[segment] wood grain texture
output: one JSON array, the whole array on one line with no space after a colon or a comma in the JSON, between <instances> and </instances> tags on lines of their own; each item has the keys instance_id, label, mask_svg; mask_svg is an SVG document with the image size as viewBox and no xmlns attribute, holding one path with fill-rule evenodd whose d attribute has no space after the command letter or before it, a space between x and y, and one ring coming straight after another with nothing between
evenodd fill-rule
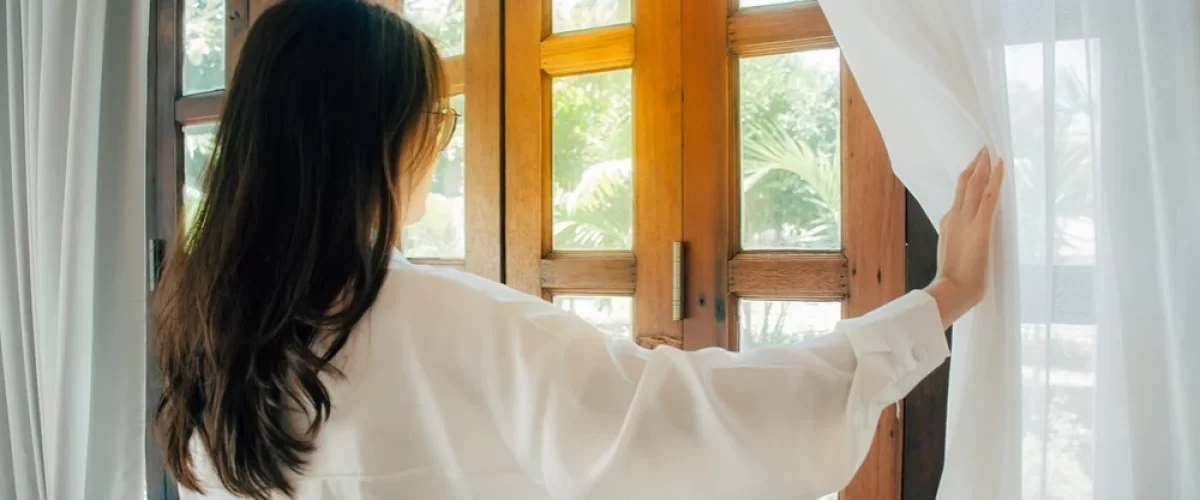
<instances>
[{"instance_id":1,"label":"wood grain texture","mask_svg":"<svg viewBox=\"0 0 1200 500\"><path fill-rule=\"evenodd\" d=\"M501 2L492 0L466 0L466 23L465 56L456 58L463 61L462 79L466 102L465 143L466 240L465 245L466 271L497 281L503 280L503 157L504 153L503 38Z\"/></svg>"},{"instance_id":2,"label":"wood grain texture","mask_svg":"<svg viewBox=\"0 0 1200 500\"><path fill-rule=\"evenodd\" d=\"M181 82L179 33L182 14L180 0L158 0L156 5L154 34L151 41L154 52L151 71L153 82L149 109L153 110L152 122L153 140L152 162L148 167L149 183L152 187L154 213L152 235L167 242L169 252L173 243L177 224L180 182L182 167L182 131L176 124L175 109L176 96L181 92Z\"/></svg>"},{"instance_id":3,"label":"wood grain texture","mask_svg":"<svg viewBox=\"0 0 1200 500\"><path fill-rule=\"evenodd\" d=\"M905 293L905 265L904 230L905 189L892 173L887 152L875 123L849 70L843 60L842 69L843 208L843 244L849 268L849 295L844 306L845 317L858 317ZM897 499L900 494L902 462L902 429L897 408L889 407L882 412L871 450L851 484L845 489L841 498L847 500Z\"/></svg>"},{"instance_id":4,"label":"wood grain texture","mask_svg":"<svg viewBox=\"0 0 1200 500\"><path fill-rule=\"evenodd\" d=\"M266 9L275 4L280 2L282 0L248 0L249 5L250 19L251 25Z\"/></svg>"},{"instance_id":5,"label":"wood grain texture","mask_svg":"<svg viewBox=\"0 0 1200 500\"><path fill-rule=\"evenodd\" d=\"M240 54L252 21L250 13L250 0L225 0L226 7L225 44L225 88L229 87L232 81Z\"/></svg>"},{"instance_id":6,"label":"wood grain texture","mask_svg":"<svg viewBox=\"0 0 1200 500\"><path fill-rule=\"evenodd\" d=\"M742 57L784 53L807 49L836 47L832 31L817 2L804 2L739 10L729 18L728 31L730 51Z\"/></svg>"},{"instance_id":7,"label":"wood grain texture","mask_svg":"<svg viewBox=\"0 0 1200 500\"><path fill-rule=\"evenodd\" d=\"M732 146L727 143L732 122L731 109L737 103L728 91L731 78L726 26L729 7L723 2L682 1L682 8L683 160L683 238L686 242L685 257L683 348L693 350L709 347L728 347L730 323L728 311L732 306L728 274L730 227L730 213L727 206L727 195L730 191L729 176L729 151Z\"/></svg>"},{"instance_id":8,"label":"wood grain texture","mask_svg":"<svg viewBox=\"0 0 1200 500\"><path fill-rule=\"evenodd\" d=\"M636 57L633 68L634 146L634 251L637 256L637 290L634 297L635 331L638 336L658 336L682 340L682 322L671 318L673 243L682 239L682 70L680 0L635 1L634 22L641 32L654 35L636 37Z\"/></svg>"},{"instance_id":9,"label":"wood grain texture","mask_svg":"<svg viewBox=\"0 0 1200 500\"><path fill-rule=\"evenodd\" d=\"M175 119L175 100L180 88L179 39L181 12L179 0L154 0L151 4L148 71L147 142L147 163L146 167L148 206L147 232L150 238L165 240L168 251L173 246L178 214L179 186L179 174L182 164L182 136ZM177 486L168 473L160 453L153 425L146 425L144 437L146 496L147 500L178 500ZM154 339L157 327L154 321L147 321L145 358L146 368L145 386L146 422L154 422L156 406L162 393L162 381L154 350ZM153 304L153 291L146 295L146 304Z\"/></svg>"},{"instance_id":10,"label":"wood grain texture","mask_svg":"<svg viewBox=\"0 0 1200 500\"><path fill-rule=\"evenodd\" d=\"M174 121L179 124L184 125L213 122L218 121L227 94L223 90L181 97L174 102Z\"/></svg>"},{"instance_id":11,"label":"wood grain texture","mask_svg":"<svg viewBox=\"0 0 1200 500\"><path fill-rule=\"evenodd\" d=\"M636 262L633 253L612 253L574 252L572 253L553 253L543 259L541 267L541 285L544 290L552 290L557 293L565 292L619 294L628 295L636 291Z\"/></svg>"},{"instance_id":12,"label":"wood grain texture","mask_svg":"<svg viewBox=\"0 0 1200 500\"><path fill-rule=\"evenodd\" d=\"M770 298L808 300L841 300L847 296L848 284L848 260L840 253L829 252L825 253L747 253L739 254L729 261L729 287L732 293L740 297L755 298Z\"/></svg>"},{"instance_id":13,"label":"wood grain texture","mask_svg":"<svg viewBox=\"0 0 1200 500\"><path fill-rule=\"evenodd\" d=\"M442 58L442 66L448 92L451 96L464 93L467 79L466 70L466 56L461 55Z\"/></svg>"},{"instance_id":14,"label":"wood grain texture","mask_svg":"<svg viewBox=\"0 0 1200 500\"><path fill-rule=\"evenodd\" d=\"M627 68L633 64L635 55L635 29L633 25L621 25L583 31L551 35L541 43L541 68L551 76L561 76Z\"/></svg>"},{"instance_id":15,"label":"wood grain texture","mask_svg":"<svg viewBox=\"0 0 1200 500\"><path fill-rule=\"evenodd\" d=\"M550 28L548 0L508 0L504 6L505 32L504 57L504 145L504 207L505 282L514 289L541 296L541 261L544 254L544 221L549 214L544 214L544 177L549 177L549 132L549 80L541 69L540 47Z\"/></svg>"},{"instance_id":16,"label":"wood grain texture","mask_svg":"<svg viewBox=\"0 0 1200 500\"><path fill-rule=\"evenodd\" d=\"M408 259L412 264L461 270L466 270L466 260L457 259L418 258L417 258L411 258L413 259Z\"/></svg>"}]
</instances>

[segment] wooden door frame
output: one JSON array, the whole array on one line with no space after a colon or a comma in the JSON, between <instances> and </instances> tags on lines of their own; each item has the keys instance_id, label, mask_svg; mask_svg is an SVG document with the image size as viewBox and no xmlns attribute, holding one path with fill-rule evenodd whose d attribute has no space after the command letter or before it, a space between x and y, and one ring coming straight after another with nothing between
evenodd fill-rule
<instances>
[{"instance_id":1,"label":"wooden door frame","mask_svg":"<svg viewBox=\"0 0 1200 500\"><path fill-rule=\"evenodd\" d=\"M513 288L549 299L556 293L633 294L634 326L639 344L648 347L662 344L682 346L682 324L671 317L673 242L681 240L682 99L679 0L634 1L633 23L564 33L552 33L551 0L508 0L505 5L505 51L506 164L505 227L506 283ZM552 228L552 78L620 69L633 68L633 246L631 251L554 251ZM639 37L638 32L654 34Z\"/></svg>"},{"instance_id":2,"label":"wooden door frame","mask_svg":"<svg viewBox=\"0 0 1200 500\"><path fill-rule=\"evenodd\" d=\"M858 317L905 292L904 188L892 174L886 149L854 79L843 61L841 74L843 250L834 252L743 252L740 247L740 141L738 113L738 58L837 47L830 27L816 2L798 3L738 10L736 0L725 2L685 2L683 6L684 136L684 238L688 243L684 341L685 348L738 348L737 297L762 297L843 302L844 317ZM901 486L902 444L901 409L893 407L883 411L870 454L840 498L851 500L899 498Z\"/></svg>"}]
</instances>

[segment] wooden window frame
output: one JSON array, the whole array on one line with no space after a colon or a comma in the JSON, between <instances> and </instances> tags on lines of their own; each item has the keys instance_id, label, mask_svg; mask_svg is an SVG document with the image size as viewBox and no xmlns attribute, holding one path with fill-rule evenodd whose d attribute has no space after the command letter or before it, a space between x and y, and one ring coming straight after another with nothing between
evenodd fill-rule
<instances>
[{"instance_id":1,"label":"wooden window frame","mask_svg":"<svg viewBox=\"0 0 1200 500\"><path fill-rule=\"evenodd\" d=\"M505 228L506 283L513 288L551 300L554 294L633 294L633 323L639 344L648 347L664 344L682 347L682 325L671 317L673 242L680 241L682 200L681 165L682 92L680 47L679 0L633 1L632 23L552 34L551 0L508 0L505 4L506 209ZM632 68L633 114L633 248L629 251L588 252L554 250L552 243L552 78L614 70ZM637 31L654 33L654 37L638 37Z\"/></svg>"},{"instance_id":2,"label":"wooden window frame","mask_svg":"<svg viewBox=\"0 0 1200 500\"><path fill-rule=\"evenodd\" d=\"M467 13L466 54L445 61L452 92L468 94L467 147L467 256L461 260L425 260L421 263L458 267L550 299L551 293L633 295L638 342L647 347L663 344L692 349L714 346L737 349L737 299L741 297L844 301L844 315L858 316L904 292L904 190L892 175L883 144L851 74L843 63L841 83L843 160L843 250L834 252L742 252L739 248L737 58L836 46L830 28L814 2L738 10L736 1L634 0L633 23L566 33L551 33L550 0L483 0L466 0ZM550 77L634 68L634 249L624 252L555 252L552 248L550 193ZM176 226L183 157L181 126L216 121L224 102L223 90L180 97L182 0L153 0L151 39L148 180L150 238L170 244ZM916 425L891 408L883 412L872 451L842 498L851 500L900 497L903 431ZM226 0L226 78L232 71L249 25L275 0ZM148 496L151 500L179 498L159 459L151 425L146 438ZM683 321L670 319L672 241L686 241ZM147 351L147 422L151 422L160 389L152 351ZM922 497L931 482L915 469L904 468L904 497ZM920 406L943 404L939 430L944 435L944 377L936 378ZM639 95L679 96L661 102L639 99ZM921 420L922 440L933 427ZM903 445L914 454L930 446ZM928 245L922 257L908 262L928 262ZM404 0L379 0L395 8Z\"/></svg>"},{"instance_id":3,"label":"wooden window frame","mask_svg":"<svg viewBox=\"0 0 1200 500\"><path fill-rule=\"evenodd\" d=\"M737 300L741 297L843 302L844 317L860 316L905 292L905 190L892 173L886 149L854 79L843 60L841 72L842 208L842 249L838 251L745 251L740 248L740 149L738 89L738 58L779 54L838 46L817 2L808 2L739 9L735 0L724 2L684 2L681 18L685 29L683 43L685 115L684 126L684 238L688 243L686 265L684 348L691 349L710 347L738 348ZM850 500L901 497L902 443L901 408L883 410L870 453L840 498Z\"/></svg>"},{"instance_id":4,"label":"wooden window frame","mask_svg":"<svg viewBox=\"0 0 1200 500\"><path fill-rule=\"evenodd\" d=\"M469 117L466 121L465 175L465 257L461 259L422 259L421 263L459 268L499 282L503 277L502 216L503 104L501 0L464 0L466 24L464 54L446 58L443 62L451 94L466 94ZM148 235L157 266L162 255L170 252L180 215L183 162L183 126L217 122L225 99L225 89L183 96L182 89L182 43L185 0L152 0L148 66L149 90L147 153ZM278 0L225 0L225 63L227 88L251 23ZM177 500L179 491L162 464L152 425L147 425L145 440L147 492L148 500ZM161 393L160 376L150 340L147 344L146 422L154 423L154 411ZM399 13L404 0L376 0ZM152 338L155 328L152 324L146 333Z\"/></svg>"}]
</instances>

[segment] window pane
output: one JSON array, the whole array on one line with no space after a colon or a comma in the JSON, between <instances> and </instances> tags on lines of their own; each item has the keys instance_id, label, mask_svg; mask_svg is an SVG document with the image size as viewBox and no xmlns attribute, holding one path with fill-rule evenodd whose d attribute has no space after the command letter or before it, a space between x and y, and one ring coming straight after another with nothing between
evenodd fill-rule
<instances>
[{"instance_id":1,"label":"window pane","mask_svg":"<svg viewBox=\"0 0 1200 500\"><path fill-rule=\"evenodd\" d=\"M426 200L426 212L418 223L405 228L403 246L406 256L414 258L432 258L457 259L465 257L465 202L464 163L465 143L464 139L465 113L464 98L462 94L450 98L450 104L461 115L449 145L441 154L435 170L430 192Z\"/></svg>"},{"instance_id":2,"label":"window pane","mask_svg":"<svg viewBox=\"0 0 1200 500\"><path fill-rule=\"evenodd\" d=\"M630 69L611 72L555 79L553 85L552 175L554 248L568 250L611 250L632 248L632 82Z\"/></svg>"},{"instance_id":3,"label":"window pane","mask_svg":"<svg viewBox=\"0 0 1200 500\"><path fill-rule=\"evenodd\" d=\"M464 53L464 37L465 29L464 0L405 0L403 8L404 17L435 40L443 56L452 56Z\"/></svg>"},{"instance_id":4,"label":"window pane","mask_svg":"<svg viewBox=\"0 0 1200 500\"><path fill-rule=\"evenodd\" d=\"M739 347L743 351L765 346L801 342L833 331L842 314L841 302L810 302L767 300L750 300L740 299L739 304Z\"/></svg>"},{"instance_id":5,"label":"window pane","mask_svg":"<svg viewBox=\"0 0 1200 500\"><path fill-rule=\"evenodd\" d=\"M625 24L631 22L631 0L553 0L553 32L558 33L618 24Z\"/></svg>"},{"instance_id":6,"label":"window pane","mask_svg":"<svg viewBox=\"0 0 1200 500\"><path fill-rule=\"evenodd\" d=\"M184 4L184 38L182 76L183 95L187 95L215 90L224 88L225 72L225 0L186 0Z\"/></svg>"},{"instance_id":7,"label":"window pane","mask_svg":"<svg viewBox=\"0 0 1200 500\"><path fill-rule=\"evenodd\" d=\"M217 123L183 126L184 152L184 184L182 190L182 198L183 220L185 230L190 230L201 202L203 191L203 175L213 150Z\"/></svg>"},{"instance_id":8,"label":"window pane","mask_svg":"<svg viewBox=\"0 0 1200 500\"><path fill-rule=\"evenodd\" d=\"M741 242L744 249L837 249L841 247L840 94L840 54L837 48L742 59L740 64L741 206Z\"/></svg>"},{"instance_id":9,"label":"window pane","mask_svg":"<svg viewBox=\"0 0 1200 500\"><path fill-rule=\"evenodd\" d=\"M603 332L617 337L632 338L632 307L633 302L631 297L610 296L556 295L553 303L566 310L573 312L594 325Z\"/></svg>"}]
</instances>

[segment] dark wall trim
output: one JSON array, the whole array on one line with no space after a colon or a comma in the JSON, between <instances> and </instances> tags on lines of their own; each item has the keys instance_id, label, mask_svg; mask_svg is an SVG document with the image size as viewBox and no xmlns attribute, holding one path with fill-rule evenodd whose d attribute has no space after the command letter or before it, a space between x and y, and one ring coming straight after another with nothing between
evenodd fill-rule
<instances>
[{"instance_id":1,"label":"dark wall trim","mask_svg":"<svg viewBox=\"0 0 1200 500\"><path fill-rule=\"evenodd\" d=\"M904 413L902 488L902 500L933 500L936 496L944 461L945 434L949 370L948 360L914 389L905 400ZM906 266L907 288L911 290L923 288L930 283L936 272L936 264L938 237L935 228L913 196L909 192L906 197Z\"/></svg>"}]
</instances>

